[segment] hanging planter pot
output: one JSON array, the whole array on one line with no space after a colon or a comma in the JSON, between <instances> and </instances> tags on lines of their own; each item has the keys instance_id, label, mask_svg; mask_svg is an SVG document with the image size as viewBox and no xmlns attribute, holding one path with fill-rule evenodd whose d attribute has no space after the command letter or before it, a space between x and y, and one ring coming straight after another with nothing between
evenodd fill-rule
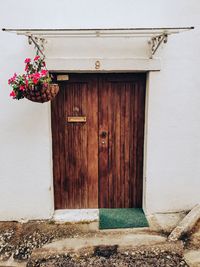
<instances>
[{"instance_id":1,"label":"hanging planter pot","mask_svg":"<svg viewBox=\"0 0 200 267\"><path fill-rule=\"evenodd\" d=\"M13 77L8 80L8 84L12 86L12 91L9 95L14 99L19 100L23 98L26 98L31 101L41 103L47 102L52 100L56 96L59 91L59 85L52 83L52 80L48 70L46 69L46 65L44 59L37 55L32 62L30 58L25 59L25 74L19 75L15 73Z\"/></svg>"},{"instance_id":2,"label":"hanging planter pot","mask_svg":"<svg viewBox=\"0 0 200 267\"><path fill-rule=\"evenodd\" d=\"M41 103L47 102L53 100L55 96L56 96L59 91L59 87L58 84L49 84L45 86L43 85L33 86L29 86L29 88L24 91L24 97L31 101Z\"/></svg>"}]
</instances>

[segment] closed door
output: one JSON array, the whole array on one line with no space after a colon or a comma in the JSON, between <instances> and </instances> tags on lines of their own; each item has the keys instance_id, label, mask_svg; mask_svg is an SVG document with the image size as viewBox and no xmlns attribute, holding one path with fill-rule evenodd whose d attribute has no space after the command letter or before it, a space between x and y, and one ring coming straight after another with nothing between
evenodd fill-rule
<instances>
[{"instance_id":1,"label":"closed door","mask_svg":"<svg viewBox=\"0 0 200 267\"><path fill-rule=\"evenodd\" d=\"M74 208L118 208L141 207L142 203L143 156L144 130L145 83L145 74L71 74L68 81L60 82L60 91L58 95L52 102L52 127L53 149L53 161L55 204L55 209Z\"/></svg>"}]
</instances>

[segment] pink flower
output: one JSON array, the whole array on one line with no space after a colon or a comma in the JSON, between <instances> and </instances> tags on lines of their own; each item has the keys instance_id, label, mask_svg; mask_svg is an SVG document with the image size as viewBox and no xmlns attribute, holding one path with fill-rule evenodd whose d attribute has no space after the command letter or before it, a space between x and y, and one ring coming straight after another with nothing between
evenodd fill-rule
<instances>
[{"instance_id":1,"label":"pink flower","mask_svg":"<svg viewBox=\"0 0 200 267\"><path fill-rule=\"evenodd\" d=\"M34 60L35 61L36 61L41 57L39 55L35 57Z\"/></svg>"},{"instance_id":2,"label":"pink flower","mask_svg":"<svg viewBox=\"0 0 200 267\"><path fill-rule=\"evenodd\" d=\"M23 91L25 90L25 86L21 85L19 89Z\"/></svg>"},{"instance_id":3,"label":"pink flower","mask_svg":"<svg viewBox=\"0 0 200 267\"><path fill-rule=\"evenodd\" d=\"M25 67L25 71L27 71L29 67L28 63Z\"/></svg>"},{"instance_id":4,"label":"pink flower","mask_svg":"<svg viewBox=\"0 0 200 267\"><path fill-rule=\"evenodd\" d=\"M31 59L30 58L26 58L24 62L24 63L28 63L27 64L31 62Z\"/></svg>"},{"instance_id":5,"label":"pink flower","mask_svg":"<svg viewBox=\"0 0 200 267\"><path fill-rule=\"evenodd\" d=\"M14 98L16 95L17 94L13 91L9 94L11 95L9 96Z\"/></svg>"},{"instance_id":6,"label":"pink flower","mask_svg":"<svg viewBox=\"0 0 200 267\"><path fill-rule=\"evenodd\" d=\"M46 76L48 72L47 70L41 70L41 76Z\"/></svg>"},{"instance_id":7,"label":"pink flower","mask_svg":"<svg viewBox=\"0 0 200 267\"><path fill-rule=\"evenodd\" d=\"M33 83L36 84L38 83L38 79L34 78L33 79Z\"/></svg>"},{"instance_id":8,"label":"pink flower","mask_svg":"<svg viewBox=\"0 0 200 267\"><path fill-rule=\"evenodd\" d=\"M43 83L43 85L46 89L48 87L48 83Z\"/></svg>"},{"instance_id":9,"label":"pink flower","mask_svg":"<svg viewBox=\"0 0 200 267\"><path fill-rule=\"evenodd\" d=\"M8 80L8 84L10 84L14 82L15 82L17 75L18 74L14 73L13 77Z\"/></svg>"},{"instance_id":10,"label":"pink flower","mask_svg":"<svg viewBox=\"0 0 200 267\"><path fill-rule=\"evenodd\" d=\"M33 74L33 77L36 79L40 79L40 73L37 72Z\"/></svg>"}]
</instances>

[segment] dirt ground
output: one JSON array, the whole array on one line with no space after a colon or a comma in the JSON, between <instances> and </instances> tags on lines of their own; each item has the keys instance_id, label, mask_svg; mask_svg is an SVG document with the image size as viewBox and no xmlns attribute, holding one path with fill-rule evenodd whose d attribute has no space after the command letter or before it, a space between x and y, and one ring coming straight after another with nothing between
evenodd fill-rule
<instances>
[{"instance_id":1,"label":"dirt ground","mask_svg":"<svg viewBox=\"0 0 200 267\"><path fill-rule=\"evenodd\" d=\"M59 267L64 266L68 267L89 266L109 266L125 266L164 267L172 266L176 267L183 266L188 266L180 253L160 249L156 250L147 250L144 248L137 251L126 251L122 253L116 252L95 254L90 256L72 256L69 254L64 254L37 258L32 260L31 255L34 249L43 247L46 244L59 239L67 237L85 236L89 235L78 225L66 224L56 224L52 221L38 222L33 221L33 222L24 223L12 222L0 222L0 260L5 261L12 257L14 258L16 262L27 262L26 266L31 267L35 266L42 267ZM190 234L182 238L187 249L195 248L200 249L200 220ZM90 234L93 235L92 231Z\"/></svg>"},{"instance_id":2,"label":"dirt ground","mask_svg":"<svg viewBox=\"0 0 200 267\"><path fill-rule=\"evenodd\" d=\"M53 240L68 237L73 237L80 234L84 234L78 226L69 224L56 224L51 221L36 221L38 222L33 221L33 222L24 223L12 222L0 222L0 260L7 260L12 254L14 259L19 260L27 260L30 256L33 250L33 249L42 247L45 244L52 242Z\"/></svg>"}]
</instances>

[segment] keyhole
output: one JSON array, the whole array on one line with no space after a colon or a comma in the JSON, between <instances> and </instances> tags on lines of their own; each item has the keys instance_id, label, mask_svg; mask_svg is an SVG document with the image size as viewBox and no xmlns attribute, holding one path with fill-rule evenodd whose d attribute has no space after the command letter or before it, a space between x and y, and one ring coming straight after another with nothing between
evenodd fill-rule
<instances>
[{"instance_id":1,"label":"keyhole","mask_svg":"<svg viewBox=\"0 0 200 267\"><path fill-rule=\"evenodd\" d=\"M106 131L102 131L101 136L101 138L106 138L107 134Z\"/></svg>"}]
</instances>

